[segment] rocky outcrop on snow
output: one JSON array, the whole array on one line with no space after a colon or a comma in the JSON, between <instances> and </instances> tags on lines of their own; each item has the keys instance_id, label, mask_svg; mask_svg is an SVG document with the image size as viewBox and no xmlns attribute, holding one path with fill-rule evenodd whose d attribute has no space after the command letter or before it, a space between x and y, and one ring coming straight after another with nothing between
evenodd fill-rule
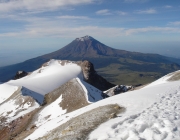
<instances>
[{"instance_id":1,"label":"rocky outcrop on snow","mask_svg":"<svg viewBox=\"0 0 180 140\"><path fill-rule=\"evenodd\" d=\"M101 100L108 96L102 92L102 91L90 84L96 79L103 79L98 83L104 85L105 87L108 82L96 73L93 66L90 62L86 61L82 61L74 62L66 60L50 60L42 65L40 68L34 71L27 75L27 73L22 71L17 72L16 76L16 80L12 80L4 84L0 85L0 124L0 139L10 139L16 137L16 139L23 139L34 131L41 126L52 120L86 106L94 102ZM95 85L99 88L98 84ZM3 95L3 93L8 95ZM22 77L26 75L26 77Z\"/></svg>"},{"instance_id":2,"label":"rocky outcrop on snow","mask_svg":"<svg viewBox=\"0 0 180 140\"><path fill-rule=\"evenodd\" d=\"M81 66L84 78L85 81L90 84L99 89L103 91L104 90L106 90L113 87L114 85L115 87L115 85L109 82L99 75L97 73L94 69L94 67L92 63L86 60L84 61L79 62L80 66Z\"/></svg>"},{"instance_id":3,"label":"rocky outcrop on snow","mask_svg":"<svg viewBox=\"0 0 180 140\"><path fill-rule=\"evenodd\" d=\"M105 94L109 96L113 96L118 94L126 92L133 89L133 86L122 85L118 85L106 91L104 91Z\"/></svg>"},{"instance_id":4,"label":"rocky outcrop on snow","mask_svg":"<svg viewBox=\"0 0 180 140\"><path fill-rule=\"evenodd\" d=\"M19 140L54 139L88 139L88 135L101 124L107 121L109 122L114 121L112 125L108 127L114 131L109 131L103 126L103 130L108 132L107 136L100 133L103 137L111 137L111 133L121 135L123 130L126 131L133 122L132 119L138 118L138 115L153 104L154 105L153 110L158 111L153 114L155 118L164 100L164 107L168 106L171 107L165 112L162 108L162 118L158 119L163 121L164 113L167 114L167 111L172 110L174 112L178 112L179 106L179 95L179 82L175 80L179 78L179 72L172 73L164 77L142 89L133 91L126 94L119 95L103 100L102 99L107 96L112 96L130 90L132 86L119 85L111 88L103 93L100 89L105 89L113 85L107 81L96 73L92 63L88 61L80 61L76 62L65 60L50 60L50 61L42 65L42 67L23 78L10 81L6 83L0 84L0 139L6 140L11 139ZM176 81L177 87L172 92L173 86L173 82L167 81L171 78ZM172 116L173 122L175 125L174 119L180 118L177 113ZM156 101L159 96L159 93L163 94L162 96L162 102ZM179 128L177 125L177 130L171 127L165 130L169 130L172 128L173 134L176 130L179 133ZM173 107L174 101L169 103L170 99L176 101ZM151 110L148 111L147 117L151 114ZM121 130L119 128L123 125L125 129ZM164 94L169 92L169 89L171 91L169 95ZM137 126L138 122L134 124ZM164 85L165 82L168 86ZM158 104L159 102L159 106L155 106ZM116 118L113 120L109 119Z\"/></svg>"},{"instance_id":5,"label":"rocky outcrop on snow","mask_svg":"<svg viewBox=\"0 0 180 140\"><path fill-rule=\"evenodd\" d=\"M14 77L14 80L19 79L28 75L28 73L24 71L18 71Z\"/></svg>"}]
</instances>

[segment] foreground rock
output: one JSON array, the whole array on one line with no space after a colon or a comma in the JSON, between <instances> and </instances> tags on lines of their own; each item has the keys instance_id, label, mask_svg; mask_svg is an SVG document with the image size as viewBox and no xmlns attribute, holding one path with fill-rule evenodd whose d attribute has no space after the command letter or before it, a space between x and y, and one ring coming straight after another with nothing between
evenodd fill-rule
<instances>
[{"instance_id":1,"label":"foreground rock","mask_svg":"<svg viewBox=\"0 0 180 140\"><path fill-rule=\"evenodd\" d=\"M14 80L16 80L24 77L28 75L28 73L24 71L18 71L14 77Z\"/></svg>"}]
</instances>

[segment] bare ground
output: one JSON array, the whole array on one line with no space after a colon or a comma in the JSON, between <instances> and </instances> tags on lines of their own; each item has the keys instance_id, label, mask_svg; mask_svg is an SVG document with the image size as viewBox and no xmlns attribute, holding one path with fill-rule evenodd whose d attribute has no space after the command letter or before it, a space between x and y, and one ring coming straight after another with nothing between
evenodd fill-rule
<instances>
[{"instance_id":1,"label":"bare ground","mask_svg":"<svg viewBox=\"0 0 180 140\"><path fill-rule=\"evenodd\" d=\"M101 124L104 122L108 121L109 119L117 117L116 114L117 114L124 111L125 109L120 107L116 104L111 104L113 105L108 105L99 107L85 113L74 118L63 124L45 136L44 137L37 139L40 140L78 140L83 140L88 139L88 135L96 128Z\"/></svg>"},{"instance_id":2,"label":"bare ground","mask_svg":"<svg viewBox=\"0 0 180 140\"><path fill-rule=\"evenodd\" d=\"M19 134L24 132L25 130L26 132L26 128L29 123L31 120L33 116L37 110L37 109L25 115L20 117L15 120L14 120L7 125L9 126L5 126L1 128L0 133L0 140L10 140L8 139L14 140L14 139L16 140L16 138ZM18 139L21 140L23 139Z\"/></svg>"},{"instance_id":3,"label":"bare ground","mask_svg":"<svg viewBox=\"0 0 180 140\"><path fill-rule=\"evenodd\" d=\"M89 104L87 101L86 96L85 98L85 93L81 86L77 81L76 79L73 79L58 88L50 93L45 95L45 103L49 104L55 101L56 99L62 95L62 100L60 104L60 108L61 106L64 111L66 109L68 113L83 107Z\"/></svg>"},{"instance_id":4,"label":"bare ground","mask_svg":"<svg viewBox=\"0 0 180 140\"><path fill-rule=\"evenodd\" d=\"M33 115L31 119L26 127L27 130L24 131L15 138L15 140L21 140L23 139L32 133L37 129L36 125L34 123L35 121L38 117L39 112L44 108L53 102L62 95L62 100L59 104L59 106L63 108L64 110L68 110L67 111L66 113L71 112L78 109L83 107L89 104L86 99L85 94L84 96L84 91L81 86L77 81L76 79L73 79L71 80L53 91L45 95L44 104L44 105L39 108ZM46 119L48 119L47 117Z\"/></svg>"},{"instance_id":5,"label":"bare ground","mask_svg":"<svg viewBox=\"0 0 180 140\"><path fill-rule=\"evenodd\" d=\"M176 81L180 80L180 71L177 72L173 73L172 72L173 76L167 80L171 81Z\"/></svg>"},{"instance_id":6,"label":"bare ground","mask_svg":"<svg viewBox=\"0 0 180 140\"><path fill-rule=\"evenodd\" d=\"M1 116L3 114L0 114L0 136L0 140L6 140L13 139L18 135L25 130L26 130L27 125L31 122L33 116L37 111L39 109L35 109L35 110L28 113L8 123L6 120L7 120L8 116L12 111L9 112L8 111L6 116ZM31 106L33 106L35 102L35 101L32 97L28 96L23 96L21 93L21 87L19 87L17 91L16 91L6 100L2 103L0 105L2 105L11 100L15 101L15 103L18 107L17 106L17 110L13 110L17 112L15 112L15 116L22 111L26 110L24 109L18 109L22 106L27 103Z\"/></svg>"}]
</instances>

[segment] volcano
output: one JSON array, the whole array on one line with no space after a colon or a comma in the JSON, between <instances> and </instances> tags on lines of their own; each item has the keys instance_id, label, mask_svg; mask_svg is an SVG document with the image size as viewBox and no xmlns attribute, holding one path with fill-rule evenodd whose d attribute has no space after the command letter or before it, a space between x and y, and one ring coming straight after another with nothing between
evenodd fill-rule
<instances>
[{"instance_id":1,"label":"volcano","mask_svg":"<svg viewBox=\"0 0 180 140\"><path fill-rule=\"evenodd\" d=\"M3 82L13 79L14 74L19 70L28 72L33 71L38 68L44 63L52 59L66 60L77 61L88 60L94 64L95 69L99 69L98 72L103 76L112 82L116 84L120 83L124 84L130 84L127 82L135 81L131 84L138 84L151 82L166 74L180 69L180 65L176 64L174 60L164 56L156 54L146 54L137 52L133 52L122 50L112 48L100 42L92 37L87 35L83 37L77 38L67 45L56 51L51 53L47 54L34 58L28 60L17 64L0 68L0 81ZM109 72L109 68L111 70L116 67L116 72ZM128 76L129 71L134 73L132 76ZM140 82L136 79L141 79ZM117 80L111 80L115 78ZM123 74L121 73L123 70ZM127 79L126 77L130 77ZM134 74L135 71L135 76ZM126 76L124 77L121 76Z\"/></svg>"}]
</instances>

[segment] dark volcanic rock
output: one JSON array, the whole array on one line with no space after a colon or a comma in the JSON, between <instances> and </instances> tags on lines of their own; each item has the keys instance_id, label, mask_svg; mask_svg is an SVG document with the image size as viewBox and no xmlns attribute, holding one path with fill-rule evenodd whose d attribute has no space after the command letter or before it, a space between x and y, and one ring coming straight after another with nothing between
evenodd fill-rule
<instances>
[{"instance_id":1,"label":"dark volcanic rock","mask_svg":"<svg viewBox=\"0 0 180 140\"><path fill-rule=\"evenodd\" d=\"M122 85L118 85L106 91L103 92L109 96L112 96L122 93L126 92L133 89L133 86Z\"/></svg>"},{"instance_id":2,"label":"dark volcanic rock","mask_svg":"<svg viewBox=\"0 0 180 140\"><path fill-rule=\"evenodd\" d=\"M24 71L18 71L14 77L14 80L19 79L28 75L28 73Z\"/></svg>"},{"instance_id":3,"label":"dark volcanic rock","mask_svg":"<svg viewBox=\"0 0 180 140\"><path fill-rule=\"evenodd\" d=\"M85 81L90 84L99 89L103 91L108 89L114 86L115 86L115 85L109 82L99 75L98 75L94 69L94 67L92 63L86 60L84 62L83 60L80 64L81 67L83 72L84 78Z\"/></svg>"}]
</instances>

